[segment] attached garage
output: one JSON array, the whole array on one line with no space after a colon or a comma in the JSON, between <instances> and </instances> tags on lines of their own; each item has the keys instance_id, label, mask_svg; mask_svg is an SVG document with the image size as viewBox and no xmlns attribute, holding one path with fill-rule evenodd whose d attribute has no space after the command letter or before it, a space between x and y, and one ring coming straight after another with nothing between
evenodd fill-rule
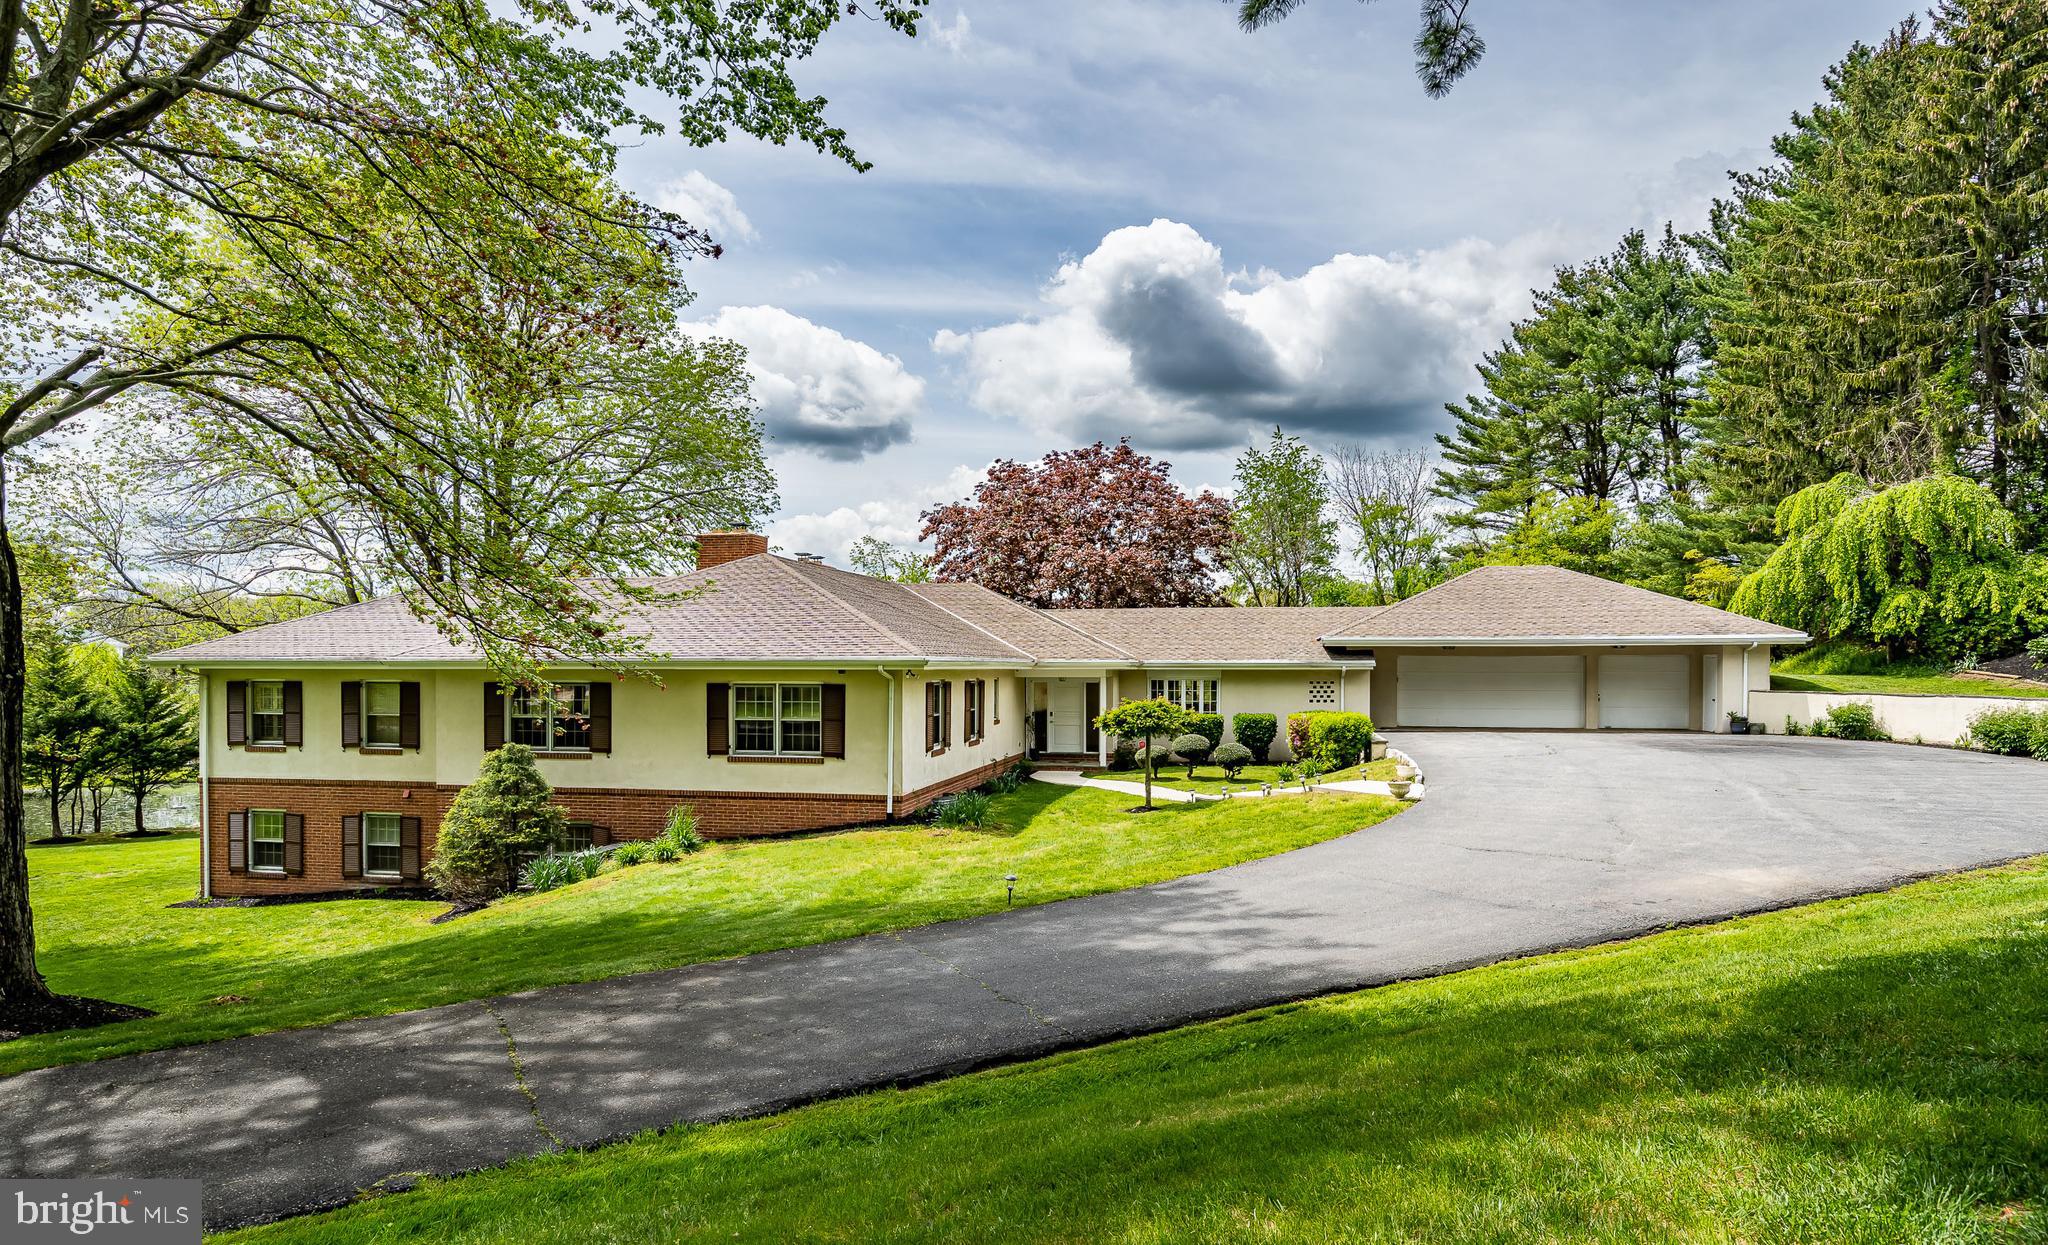
<instances>
[{"instance_id":1,"label":"attached garage","mask_svg":"<svg viewBox=\"0 0 2048 1245\"><path fill-rule=\"evenodd\" d=\"M1684 654L1605 654L1598 657L1597 678L1600 727L1612 729L1687 729L1691 724L1691 696L1690 657Z\"/></svg>"},{"instance_id":2,"label":"attached garage","mask_svg":"<svg viewBox=\"0 0 2048 1245\"><path fill-rule=\"evenodd\" d=\"M1584 657L1576 655L1415 654L1402 656L1398 664L1397 691L1400 725L1417 727L1582 728L1586 726Z\"/></svg>"}]
</instances>

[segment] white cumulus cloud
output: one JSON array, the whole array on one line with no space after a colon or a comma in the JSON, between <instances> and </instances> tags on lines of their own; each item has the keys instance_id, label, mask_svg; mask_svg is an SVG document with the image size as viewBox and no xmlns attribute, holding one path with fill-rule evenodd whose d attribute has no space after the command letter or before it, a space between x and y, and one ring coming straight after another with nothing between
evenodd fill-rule
<instances>
[{"instance_id":1,"label":"white cumulus cloud","mask_svg":"<svg viewBox=\"0 0 2048 1245\"><path fill-rule=\"evenodd\" d=\"M844 566L850 547L863 536L872 535L899 547L917 546L923 510L967 497L985 475L986 468L960 465L934 483L906 495L838 507L827 512L786 514L773 521L767 530L772 544L788 551L818 553Z\"/></svg>"},{"instance_id":2,"label":"white cumulus cloud","mask_svg":"<svg viewBox=\"0 0 2048 1245\"><path fill-rule=\"evenodd\" d=\"M675 214L720 242L733 240L752 241L758 237L755 228L731 191L697 170L691 170L682 177L663 184L655 193L656 205Z\"/></svg>"},{"instance_id":3,"label":"white cumulus cloud","mask_svg":"<svg viewBox=\"0 0 2048 1245\"><path fill-rule=\"evenodd\" d=\"M1037 316L963 333L941 330L932 341L935 352L956 360L975 406L1064 441L1126 435L1153 446L1205 450L1243 441L1248 433L1277 422L1298 431L1363 439L1411 435L1441 423L1441 405L1464 394L1472 365L1528 307L1528 290L1544 283L1561 247L1554 239L1533 238L1502 246L1473 239L1410 254L1339 254L1295 276L1227 268L1222 251L1186 224L1163 219L1110 232L1089 256L1063 264L1042 293L1044 311Z\"/></svg>"},{"instance_id":4,"label":"white cumulus cloud","mask_svg":"<svg viewBox=\"0 0 2048 1245\"><path fill-rule=\"evenodd\" d=\"M910 439L913 418L922 408L925 384L895 357L775 306L726 306L710 319L684 325L684 331L697 338L714 337L735 341L746 348L754 395L769 433L782 447L805 449L831 459L851 461Z\"/></svg>"}]
</instances>

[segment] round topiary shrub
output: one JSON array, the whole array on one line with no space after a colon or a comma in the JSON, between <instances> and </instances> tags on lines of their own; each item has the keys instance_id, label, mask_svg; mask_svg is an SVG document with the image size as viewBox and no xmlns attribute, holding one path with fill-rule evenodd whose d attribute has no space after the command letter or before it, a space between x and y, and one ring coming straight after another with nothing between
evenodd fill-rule
<instances>
[{"instance_id":1,"label":"round topiary shrub","mask_svg":"<svg viewBox=\"0 0 2048 1245\"><path fill-rule=\"evenodd\" d=\"M1252 763L1254 758L1251 750L1238 742L1226 742L1216 748L1211 758L1214 764L1222 768L1227 778L1236 779L1243 768Z\"/></svg>"},{"instance_id":2,"label":"round topiary shrub","mask_svg":"<svg viewBox=\"0 0 2048 1245\"><path fill-rule=\"evenodd\" d=\"M1172 742L1172 750L1178 760L1187 766L1189 779L1193 779L1195 768L1209 757L1213 747L1206 735L1190 732L1176 737Z\"/></svg>"}]
</instances>

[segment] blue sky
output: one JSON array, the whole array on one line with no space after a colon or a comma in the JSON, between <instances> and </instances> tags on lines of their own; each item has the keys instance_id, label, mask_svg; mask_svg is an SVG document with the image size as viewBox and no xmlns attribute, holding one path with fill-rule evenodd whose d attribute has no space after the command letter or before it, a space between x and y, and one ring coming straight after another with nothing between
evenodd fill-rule
<instances>
[{"instance_id":1,"label":"blue sky","mask_svg":"<svg viewBox=\"0 0 2048 1245\"><path fill-rule=\"evenodd\" d=\"M1122 435L1170 459L1183 484L1226 486L1236 449L1277 423L1316 442L1424 443L1467 387L1478 353L1499 338L1552 266L1607 250L1629 227L1696 226L1730 170L1762 164L1770 137L1820 96L1819 77L1855 40L1874 41L1909 9L1863 0L1475 0L1472 12L1490 48L1481 66L1443 101L1425 97L1409 67L1414 3L1315 0L1275 29L1244 35L1221 0L936 0L914 42L858 17L842 23L800 75L875 168L860 175L807 149L741 141L705 150L657 137L624 152L621 173L632 188L705 224L726 246L724 258L692 265L692 332L732 336L749 346L785 505L769 529L780 545L838 556L866 531L907 544L923 506L964 494L986 462Z\"/></svg>"}]
</instances>

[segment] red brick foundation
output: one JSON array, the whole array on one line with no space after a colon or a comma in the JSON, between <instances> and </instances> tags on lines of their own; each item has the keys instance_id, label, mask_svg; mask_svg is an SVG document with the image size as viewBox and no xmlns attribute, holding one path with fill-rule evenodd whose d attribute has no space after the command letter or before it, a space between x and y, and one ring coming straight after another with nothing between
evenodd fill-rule
<instances>
[{"instance_id":1,"label":"red brick foundation","mask_svg":"<svg viewBox=\"0 0 2048 1245\"><path fill-rule=\"evenodd\" d=\"M302 894L390 886L391 882L342 877L341 818L369 811L396 813L421 819L421 863L430 860L440 821L460 788L366 780L305 780L211 779L208 785L209 847L212 894L230 897ZM889 819L882 795L572 788L557 788L556 798L573 819L609 827L613 839L650 839L664 830L670 811L680 803L692 806L706 837L716 839L760 838L883 823ZM230 812L249 809L281 809L304 816L303 872L286 877L228 871L227 820ZM975 788L1022 758L1012 755L898 797L895 818L905 820L948 794Z\"/></svg>"}]
</instances>

